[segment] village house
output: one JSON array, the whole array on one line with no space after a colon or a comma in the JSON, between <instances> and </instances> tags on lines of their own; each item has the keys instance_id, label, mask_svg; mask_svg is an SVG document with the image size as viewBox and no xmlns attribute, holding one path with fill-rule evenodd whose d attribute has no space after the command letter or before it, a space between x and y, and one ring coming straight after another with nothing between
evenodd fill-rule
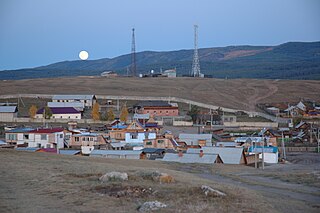
<instances>
[{"instance_id":1,"label":"village house","mask_svg":"<svg viewBox=\"0 0 320 213\"><path fill-rule=\"evenodd\" d=\"M165 134L161 135L157 135L155 139L145 139L144 142L144 147L146 148L150 148L167 149L173 149L175 150L180 146L171 133L167 132Z\"/></svg>"},{"instance_id":2,"label":"village house","mask_svg":"<svg viewBox=\"0 0 320 213\"><path fill-rule=\"evenodd\" d=\"M17 118L18 113L18 109L17 106L0 106L0 121L3 122L11 122L15 119L13 118Z\"/></svg>"},{"instance_id":3,"label":"village house","mask_svg":"<svg viewBox=\"0 0 320 213\"><path fill-rule=\"evenodd\" d=\"M101 145L106 145L106 141L103 136L97 133L85 132L84 133L74 134L71 136L71 140L69 146L72 148L79 148L82 146L86 146L95 147L97 148Z\"/></svg>"},{"instance_id":4,"label":"village house","mask_svg":"<svg viewBox=\"0 0 320 213\"><path fill-rule=\"evenodd\" d=\"M12 145L16 147L21 146L27 146L26 140L30 139L29 138L29 134L28 133L33 130L35 130L32 128L16 128L5 132L5 135L6 143L8 143L8 145Z\"/></svg>"},{"instance_id":5,"label":"village house","mask_svg":"<svg viewBox=\"0 0 320 213\"><path fill-rule=\"evenodd\" d=\"M156 132L151 131L149 131L154 129L152 128L150 128L147 132L147 129L141 124L137 121L133 121L125 130L125 142L128 143L144 143L142 142L146 139L155 139L156 137Z\"/></svg>"},{"instance_id":6,"label":"village house","mask_svg":"<svg viewBox=\"0 0 320 213\"><path fill-rule=\"evenodd\" d=\"M62 128L45 128L43 129L36 129L32 130L27 133L27 137L25 140L26 143L28 143L28 147L45 148L64 148L64 129Z\"/></svg>"},{"instance_id":7,"label":"village house","mask_svg":"<svg viewBox=\"0 0 320 213\"><path fill-rule=\"evenodd\" d=\"M50 107L52 114L51 118L54 119L81 119L81 112L78 111L72 107ZM40 119L43 118L44 112L45 112L45 108L42 108L38 110L35 117Z\"/></svg>"},{"instance_id":8,"label":"village house","mask_svg":"<svg viewBox=\"0 0 320 213\"><path fill-rule=\"evenodd\" d=\"M94 104L95 104L97 100L95 96L96 95L54 95L52 99L53 102L82 102L86 108L92 108Z\"/></svg>"},{"instance_id":9,"label":"village house","mask_svg":"<svg viewBox=\"0 0 320 213\"><path fill-rule=\"evenodd\" d=\"M170 103L163 101L144 101L134 105L134 109L140 114L150 114L151 117L158 116L177 116L179 115L179 111L178 104L176 103Z\"/></svg>"}]
</instances>

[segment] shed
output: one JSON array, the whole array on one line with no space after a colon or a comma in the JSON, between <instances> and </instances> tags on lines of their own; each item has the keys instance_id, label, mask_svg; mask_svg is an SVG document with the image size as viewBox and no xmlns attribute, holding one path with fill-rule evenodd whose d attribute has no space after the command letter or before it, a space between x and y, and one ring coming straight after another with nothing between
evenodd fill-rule
<instances>
[{"instance_id":1,"label":"shed","mask_svg":"<svg viewBox=\"0 0 320 213\"><path fill-rule=\"evenodd\" d=\"M279 154L278 151L278 147L270 146L264 146L262 150L262 146L258 146L254 147L250 146L252 147L249 147L248 151L250 154L259 153L259 159L262 159L262 151L263 151L264 158L264 162L266 163L275 164L273 163L278 163L278 158Z\"/></svg>"},{"instance_id":2,"label":"shed","mask_svg":"<svg viewBox=\"0 0 320 213\"><path fill-rule=\"evenodd\" d=\"M10 122L14 120L14 118L16 118L18 113L18 109L17 106L0 106L0 121L3 122L3 121L6 122Z\"/></svg>"}]
</instances>

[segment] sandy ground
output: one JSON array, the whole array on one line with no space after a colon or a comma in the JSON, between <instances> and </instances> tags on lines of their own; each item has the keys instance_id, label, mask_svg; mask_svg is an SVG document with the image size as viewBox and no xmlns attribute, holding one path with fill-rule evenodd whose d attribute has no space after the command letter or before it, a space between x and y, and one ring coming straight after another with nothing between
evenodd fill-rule
<instances>
[{"instance_id":1,"label":"sandy ground","mask_svg":"<svg viewBox=\"0 0 320 213\"><path fill-rule=\"evenodd\" d=\"M293 80L268 80L246 79L210 79L178 78L173 79L165 78L114 78L92 77L74 77L72 78L32 79L28 80L4 81L0 81L0 95L33 93L40 94L89 94L112 95L128 95L151 96L168 96L184 98L205 103L226 107L246 110L251 109L252 111L257 103L298 102L302 98L320 101L320 97L318 93L320 90L320 81L302 80L297 81Z\"/></svg>"},{"instance_id":2,"label":"sandy ground","mask_svg":"<svg viewBox=\"0 0 320 213\"><path fill-rule=\"evenodd\" d=\"M94 158L78 156L67 156L43 153L35 153L19 152L12 150L0 150L0 206L1 212L137 212L137 208L144 202L156 200L166 203L168 207L160 212L319 212L320 193L319 188L319 155L309 156L305 162L305 155L294 156L294 159L301 159L294 163L268 166L264 171L245 166L225 165L191 165L172 163L166 163L144 160L127 160ZM164 184L139 178L136 172L154 171L155 169L170 174L176 179L176 183ZM129 172L129 181L122 183L117 182L109 184L101 183L98 179L103 173L115 170ZM226 198L205 197L199 188L202 184L209 185L228 194ZM126 189L134 187L138 189L145 189L151 193L129 194L122 197L115 197L111 194L120 189ZM306 183L299 183L300 179L296 178L285 180L286 175L293 176L302 174L306 175L310 174L315 175L313 179L309 177Z\"/></svg>"}]
</instances>

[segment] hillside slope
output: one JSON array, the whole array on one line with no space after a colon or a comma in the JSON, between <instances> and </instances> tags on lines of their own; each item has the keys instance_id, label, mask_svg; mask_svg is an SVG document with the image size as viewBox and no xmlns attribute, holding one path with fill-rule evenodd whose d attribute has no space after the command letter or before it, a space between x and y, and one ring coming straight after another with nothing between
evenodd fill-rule
<instances>
[{"instance_id":1,"label":"hillside slope","mask_svg":"<svg viewBox=\"0 0 320 213\"><path fill-rule=\"evenodd\" d=\"M217 78L258 78L281 79L320 79L320 42L291 42L276 46L234 46L214 48L207 48L199 49L199 54L202 73ZM130 65L131 56L128 54L110 59L106 58L105 59L82 61L66 61L35 68L5 71L0 72L0 79L17 79L40 78L69 76L90 75L100 75L101 71L112 70L124 75ZM189 74L191 69L193 53L193 50L180 50L176 51L161 52L147 51L137 53L137 68L139 73L147 73L152 69L156 71L174 68L177 68L177 72L180 76Z\"/></svg>"}]
</instances>

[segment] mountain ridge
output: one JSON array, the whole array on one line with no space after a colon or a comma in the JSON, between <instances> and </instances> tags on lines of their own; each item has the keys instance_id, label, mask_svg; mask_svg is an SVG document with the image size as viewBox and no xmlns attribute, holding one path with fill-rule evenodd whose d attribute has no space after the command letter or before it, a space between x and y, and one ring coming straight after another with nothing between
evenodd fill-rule
<instances>
[{"instance_id":1,"label":"mountain ridge","mask_svg":"<svg viewBox=\"0 0 320 213\"><path fill-rule=\"evenodd\" d=\"M299 79L320 79L320 42L289 42L274 46L259 46L245 45L208 48L203 48L199 49L199 53L201 72L206 75L218 78L244 78ZM126 54L117 57L83 61L79 60L73 61L64 61L38 67L25 69L0 71L0 79L5 80L12 80L32 78L43 78L84 75L100 75L102 71L112 70L125 75L131 62L131 54ZM193 49L181 49L183 50L165 51L144 51L136 53L137 67L138 73L148 73L151 69L156 71L175 68L180 76L189 74L192 65Z\"/></svg>"}]
</instances>

